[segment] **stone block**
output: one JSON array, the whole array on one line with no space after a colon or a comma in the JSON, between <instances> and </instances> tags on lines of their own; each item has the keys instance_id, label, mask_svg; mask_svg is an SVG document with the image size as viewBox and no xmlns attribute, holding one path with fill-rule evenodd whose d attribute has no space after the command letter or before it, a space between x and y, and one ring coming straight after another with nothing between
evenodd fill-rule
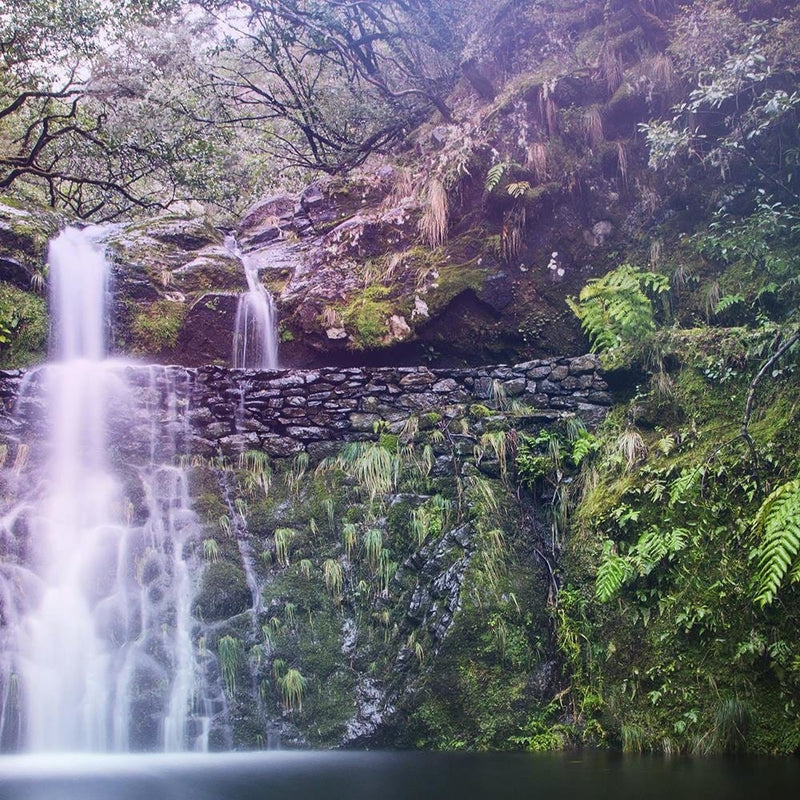
<instances>
[{"instance_id":1,"label":"stone block","mask_svg":"<svg viewBox=\"0 0 800 800\"><path fill-rule=\"evenodd\" d=\"M587 354L582 356L576 357L570 360L569 367L569 373L572 375L582 375L588 373L592 373L599 369L599 361L598 357L592 354Z\"/></svg>"},{"instance_id":2,"label":"stone block","mask_svg":"<svg viewBox=\"0 0 800 800\"><path fill-rule=\"evenodd\" d=\"M505 381L502 385L507 396L512 397L518 396L524 392L526 388L526 379L523 377L517 377Z\"/></svg>"},{"instance_id":3,"label":"stone block","mask_svg":"<svg viewBox=\"0 0 800 800\"><path fill-rule=\"evenodd\" d=\"M373 431L375 424L381 421L380 415L373 413L364 413L357 412L349 414L349 420L353 430L360 431Z\"/></svg>"},{"instance_id":4,"label":"stone block","mask_svg":"<svg viewBox=\"0 0 800 800\"><path fill-rule=\"evenodd\" d=\"M529 379L536 380L547 378L550 374L552 368L548 365L539 365L527 371L527 376Z\"/></svg>"}]
</instances>

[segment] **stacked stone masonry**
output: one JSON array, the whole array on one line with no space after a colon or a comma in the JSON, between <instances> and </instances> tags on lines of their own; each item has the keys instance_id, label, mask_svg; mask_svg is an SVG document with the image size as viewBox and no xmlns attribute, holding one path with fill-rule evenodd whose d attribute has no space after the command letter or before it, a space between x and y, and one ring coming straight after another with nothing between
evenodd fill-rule
<instances>
[{"instance_id":1,"label":"stacked stone masonry","mask_svg":"<svg viewBox=\"0 0 800 800\"><path fill-rule=\"evenodd\" d=\"M139 389L146 401L127 423L135 442L135 427L152 424L158 416L173 428L178 452L189 455L234 457L246 450L263 449L273 457L289 457L306 450L314 460L336 452L343 442L373 438L380 433L399 433L411 415L428 424L468 416L476 420L506 413L518 418L520 425L548 424L569 412L581 417L591 427L604 417L612 400L595 355L532 361L515 365L462 369L429 369L424 367L326 368L311 370L236 370L213 366L195 368L130 365L124 368L127 380ZM18 371L0 373L0 399L6 411L0 422L6 440L27 440L38 416L29 409L39 406L38 392L30 390L37 377ZM23 402L16 403L24 382ZM125 450L124 440L114 444Z\"/></svg>"}]
</instances>

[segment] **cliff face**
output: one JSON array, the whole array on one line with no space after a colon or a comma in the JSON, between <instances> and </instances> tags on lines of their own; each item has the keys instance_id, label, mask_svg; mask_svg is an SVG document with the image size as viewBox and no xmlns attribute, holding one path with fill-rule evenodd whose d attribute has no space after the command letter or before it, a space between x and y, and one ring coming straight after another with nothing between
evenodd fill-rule
<instances>
[{"instance_id":1,"label":"cliff face","mask_svg":"<svg viewBox=\"0 0 800 800\"><path fill-rule=\"evenodd\" d=\"M482 369L368 368L262 371L120 365L116 382L131 387L131 399L110 410L107 435L113 443L109 467L122 480L132 526L142 524L148 505L140 480L163 443L188 476L199 532L184 543L183 559L193 574L191 641L211 714L209 742L213 748L256 748L279 736L285 744L323 746L443 746L445 735L473 746L500 747L525 723L529 709L560 689L562 680L548 632L547 598L553 592L552 543L534 507L515 498L510 443L561 431L579 412L591 425L602 421L612 400L594 356ZM0 379L0 436L12 469L1 473L6 485L36 486L45 469L48 445L42 396L46 373L6 372ZM131 687L133 746L156 747L160 692L137 673ZM169 570L156 569L143 548L134 579L149 599L157 598L169 630ZM6 558L23 564L29 543L20 525L6 543ZM289 668L302 676L298 695L287 695L281 682ZM151 656L168 674L170 660L156 647ZM182 512L181 527L196 524L188 512Z\"/></svg>"}]
</instances>

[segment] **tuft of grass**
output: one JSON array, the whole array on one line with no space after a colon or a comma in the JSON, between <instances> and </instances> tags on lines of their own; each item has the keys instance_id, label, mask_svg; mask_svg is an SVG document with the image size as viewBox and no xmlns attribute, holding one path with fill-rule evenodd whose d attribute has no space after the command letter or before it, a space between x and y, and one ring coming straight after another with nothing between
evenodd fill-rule
<instances>
[{"instance_id":1,"label":"tuft of grass","mask_svg":"<svg viewBox=\"0 0 800 800\"><path fill-rule=\"evenodd\" d=\"M218 650L221 673L227 694L231 697L235 694L236 688L236 675L239 661L242 651L242 646L240 641L235 637L227 635L219 639Z\"/></svg>"},{"instance_id":2,"label":"tuft of grass","mask_svg":"<svg viewBox=\"0 0 800 800\"><path fill-rule=\"evenodd\" d=\"M343 583L343 570L341 564L334 559L328 558L323 564L323 574L326 587L334 598L341 598Z\"/></svg>"},{"instance_id":3,"label":"tuft of grass","mask_svg":"<svg viewBox=\"0 0 800 800\"><path fill-rule=\"evenodd\" d=\"M547 163L548 159L547 144L540 142L536 142L529 145L527 149L525 166L534 174L537 183L543 183L548 177Z\"/></svg>"},{"instance_id":4,"label":"tuft of grass","mask_svg":"<svg viewBox=\"0 0 800 800\"><path fill-rule=\"evenodd\" d=\"M204 558L214 564L218 560L219 554L219 546L216 540L212 538L208 538L203 541L203 550Z\"/></svg>"},{"instance_id":5,"label":"tuft of grass","mask_svg":"<svg viewBox=\"0 0 800 800\"><path fill-rule=\"evenodd\" d=\"M296 531L288 528L277 528L274 534L275 539L276 555L279 565L288 566L290 562L290 553L291 543L296 535Z\"/></svg>"},{"instance_id":6,"label":"tuft of grass","mask_svg":"<svg viewBox=\"0 0 800 800\"><path fill-rule=\"evenodd\" d=\"M446 190L442 182L437 178L432 178L428 184L426 195L425 209L419 223L419 229L425 241L432 249L444 244L447 239L449 212L449 202Z\"/></svg>"},{"instance_id":7,"label":"tuft of grass","mask_svg":"<svg viewBox=\"0 0 800 800\"><path fill-rule=\"evenodd\" d=\"M348 523L343 526L342 533L342 542L345 552L346 557L350 560L357 541L357 530L355 525L351 523Z\"/></svg>"},{"instance_id":8,"label":"tuft of grass","mask_svg":"<svg viewBox=\"0 0 800 800\"><path fill-rule=\"evenodd\" d=\"M278 680L279 685L284 706L287 711L292 712L296 707L298 711L302 712L302 700L306 690L307 682L305 678L299 670L295 668L289 668Z\"/></svg>"},{"instance_id":9,"label":"tuft of grass","mask_svg":"<svg viewBox=\"0 0 800 800\"><path fill-rule=\"evenodd\" d=\"M383 548L383 532L379 529L370 529L366 534L364 538L364 547L367 560L372 569L376 571Z\"/></svg>"},{"instance_id":10,"label":"tuft of grass","mask_svg":"<svg viewBox=\"0 0 800 800\"><path fill-rule=\"evenodd\" d=\"M581 125L585 136L590 146L594 148L603 143L604 139L604 132L601 114L597 106L590 106L585 110L581 121Z\"/></svg>"},{"instance_id":11,"label":"tuft of grass","mask_svg":"<svg viewBox=\"0 0 800 800\"><path fill-rule=\"evenodd\" d=\"M649 747L648 740L644 731L641 727L634 725L622 725L621 729L622 749L624 753L640 754L646 751Z\"/></svg>"},{"instance_id":12,"label":"tuft of grass","mask_svg":"<svg viewBox=\"0 0 800 800\"><path fill-rule=\"evenodd\" d=\"M629 167L627 150L623 142L617 142L617 158L618 170L623 184L627 187L628 181L628 175Z\"/></svg>"},{"instance_id":13,"label":"tuft of grass","mask_svg":"<svg viewBox=\"0 0 800 800\"><path fill-rule=\"evenodd\" d=\"M347 474L357 479L362 486L369 492L370 500L374 502L375 496L389 494L397 484L400 468L400 457L379 443L371 442L354 442L346 445L342 450L336 460L337 465Z\"/></svg>"},{"instance_id":14,"label":"tuft of grass","mask_svg":"<svg viewBox=\"0 0 800 800\"><path fill-rule=\"evenodd\" d=\"M620 435L617 440L616 445L618 451L622 456L626 463L627 469L630 469L639 461L646 457L647 452L647 448L641 435L635 427L629 426Z\"/></svg>"},{"instance_id":15,"label":"tuft of grass","mask_svg":"<svg viewBox=\"0 0 800 800\"><path fill-rule=\"evenodd\" d=\"M737 698L727 698L720 701L716 709L712 728L698 743L697 749L703 754L734 754L744 752L747 748L747 737L752 721L752 713L749 707Z\"/></svg>"},{"instance_id":16,"label":"tuft of grass","mask_svg":"<svg viewBox=\"0 0 800 800\"><path fill-rule=\"evenodd\" d=\"M248 491L253 492L260 490L267 498L271 487L272 473L268 454L262 451L248 450L239 456L238 468L245 472L245 486Z\"/></svg>"}]
</instances>

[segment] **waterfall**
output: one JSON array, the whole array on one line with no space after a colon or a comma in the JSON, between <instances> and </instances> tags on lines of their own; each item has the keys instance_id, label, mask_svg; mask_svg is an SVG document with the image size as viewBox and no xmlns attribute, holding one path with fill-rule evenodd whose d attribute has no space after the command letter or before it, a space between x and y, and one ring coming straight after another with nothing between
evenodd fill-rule
<instances>
[{"instance_id":1,"label":"waterfall","mask_svg":"<svg viewBox=\"0 0 800 800\"><path fill-rule=\"evenodd\" d=\"M51 243L49 254L53 362L33 372L19 402L20 425L32 434L19 442L14 466L5 470L7 502L0 531L8 561L0 566L0 597L2 616L0 671L0 735L3 746L34 751L100 751L205 749L210 703L196 646L197 624L192 618L193 576L200 567L196 544L202 539L201 526L190 505L187 473L175 462L188 434L185 412L191 389L185 372L173 368L137 366L107 357L109 267L95 229L68 229Z\"/></svg>"},{"instance_id":2,"label":"waterfall","mask_svg":"<svg viewBox=\"0 0 800 800\"><path fill-rule=\"evenodd\" d=\"M249 290L239 298L235 323L232 364L236 368L274 368L278 367L277 314L273 298L260 281L258 268L247 254L242 253L233 237L229 237L226 241L227 248L242 261Z\"/></svg>"}]
</instances>

